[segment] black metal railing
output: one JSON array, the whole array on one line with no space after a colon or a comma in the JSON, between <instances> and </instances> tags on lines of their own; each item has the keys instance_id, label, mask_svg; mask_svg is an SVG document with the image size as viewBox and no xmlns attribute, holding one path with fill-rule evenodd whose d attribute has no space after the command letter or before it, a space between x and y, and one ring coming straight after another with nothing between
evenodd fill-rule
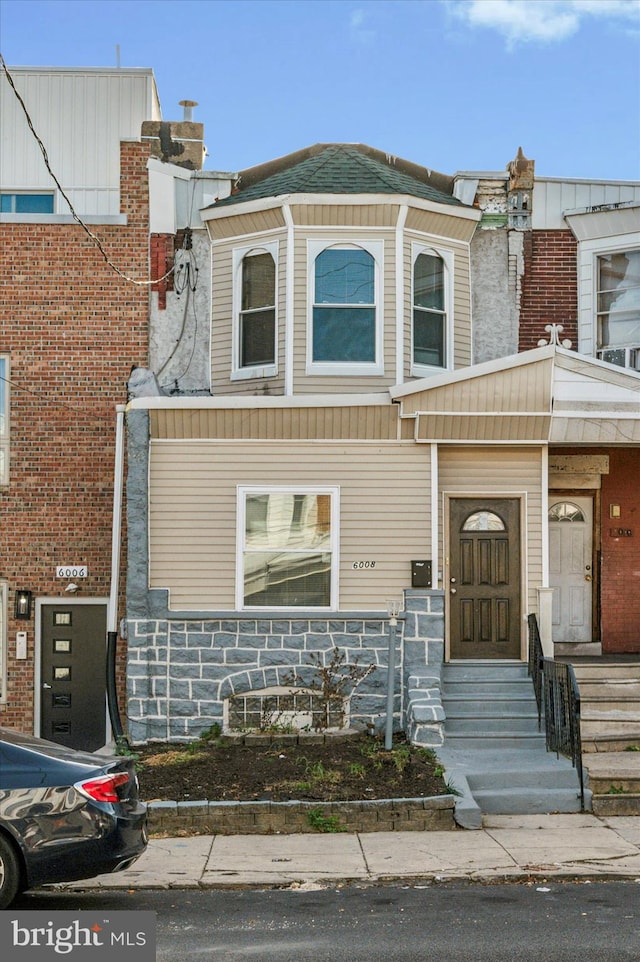
<instances>
[{"instance_id":1,"label":"black metal railing","mask_svg":"<svg viewBox=\"0 0 640 962\"><path fill-rule=\"evenodd\" d=\"M529 638L529 673L532 678L538 709L539 729L543 711L544 715L547 751L553 751L570 759L577 772L580 788L581 807L584 811L584 774L583 770L580 722L581 707L579 690L573 667L569 664L557 662L552 658L544 657L537 621L535 614L528 614Z\"/></svg>"},{"instance_id":2,"label":"black metal railing","mask_svg":"<svg viewBox=\"0 0 640 962\"><path fill-rule=\"evenodd\" d=\"M528 659L528 674L532 679L538 712L538 729L541 730L542 724L543 696L543 660L544 656L539 631L536 614L528 614L528 621L529 648Z\"/></svg>"}]
</instances>

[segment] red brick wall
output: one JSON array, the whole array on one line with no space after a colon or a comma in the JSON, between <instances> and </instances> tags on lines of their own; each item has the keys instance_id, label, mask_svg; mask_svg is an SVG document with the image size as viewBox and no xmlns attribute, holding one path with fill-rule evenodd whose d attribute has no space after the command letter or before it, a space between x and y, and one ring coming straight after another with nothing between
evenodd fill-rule
<instances>
[{"instance_id":1,"label":"red brick wall","mask_svg":"<svg viewBox=\"0 0 640 962\"><path fill-rule=\"evenodd\" d=\"M619 652L640 652L640 488L638 481L640 474L640 449L615 448L609 451L610 473L602 477L602 539L601 592L603 651L608 653ZM613 520L609 516L609 504L621 505L621 518ZM632 537L611 536L611 528L631 529Z\"/></svg>"},{"instance_id":2,"label":"red brick wall","mask_svg":"<svg viewBox=\"0 0 640 962\"><path fill-rule=\"evenodd\" d=\"M640 449L624 448L558 448L550 453L565 455L607 455L609 459L609 473L601 476L600 570L599 574L601 639L604 653L640 653L640 488L637 480L640 475ZM632 537L611 536L611 528L631 529ZM610 504L620 504L621 514L619 519L610 519Z\"/></svg>"},{"instance_id":3,"label":"red brick wall","mask_svg":"<svg viewBox=\"0 0 640 962\"><path fill-rule=\"evenodd\" d=\"M56 564L87 564L89 575L81 583L82 598L108 597L110 588L111 534L116 404L126 402L126 384L131 366L148 364L148 287L127 282L110 268L99 250L79 225L1 224L0 229L0 353L9 355L11 367L10 410L10 485L0 489L0 578L9 584L8 660L7 665L8 701L0 707L0 724L33 731L34 621L13 621L14 589L29 587L36 597L63 597L65 583L55 578ZM121 144L121 210L129 216L127 226L91 225L110 259L126 274L145 281L149 276L147 147L137 143ZM15 661L15 632L28 630L28 659ZM124 615L124 555L119 606ZM124 652L120 653L120 687L124 693Z\"/></svg>"},{"instance_id":4,"label":"red brick wall","mask_svg":"<svg viewBox=\"0 0 640 962\"><path fill-rule=\"evenodd\" d=\"M519 351L535 348L542 337L548 341L549 336L544 329L547 324L558 323L563 325L562 339L569 338L573 343L573 348L577 350L577 246L575 238L569 230L540 230L527 232L524 241L525 272L522 282L519 339Z\"/></svg>"}]
</instances>

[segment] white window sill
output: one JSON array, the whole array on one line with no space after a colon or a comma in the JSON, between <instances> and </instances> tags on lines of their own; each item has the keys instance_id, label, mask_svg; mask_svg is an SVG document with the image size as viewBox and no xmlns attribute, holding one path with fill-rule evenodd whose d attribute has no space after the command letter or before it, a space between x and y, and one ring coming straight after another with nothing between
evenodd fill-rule
<instances>
[{"instance_id":1,"label":"white window sill","mask_svg":"<svg viewBox=\"0 0 640 962\"><path fill-rule=\"evenodd\" d=\"M269 377L273 377L277 375L277 365L273 364L260 367L254 367L236 370L231 373L230 377L231 381L239 381Z\"/></svg>"},{"instance_id":2,"label":"white window sill","mask_svg":"<svg viewBox=\"0 0 640 962\"><path fill-rule=\"evenodd\" d=\"M336 376L340 377L375 376L380 376L384 374L384 367L376 364L343 364L335 363L313 363L307 364L306 370L306 374L310 376Z\"/></svg>"}]
</instances>

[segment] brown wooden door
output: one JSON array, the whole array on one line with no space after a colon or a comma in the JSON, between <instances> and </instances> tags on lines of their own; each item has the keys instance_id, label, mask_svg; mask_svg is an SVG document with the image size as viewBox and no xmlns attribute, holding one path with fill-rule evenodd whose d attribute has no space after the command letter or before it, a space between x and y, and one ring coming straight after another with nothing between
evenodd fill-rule
<instances>
[{"instance_id":1,"label":"brown wooden door","mask_svg":"<svg viewBox=\"0 0 640 962\"><path fill-rule=\"evenodd\" d=\"M103 746L106 740L106 605L68 605L63 601L59 604L43 605L41 611L41 737L68 747L85 750L94 750Z\"/></svg>"},{"instance_id":2,"label":"brown wooden door","mask_svg":"<svg viewBox=\"0 0 640 962\"><path fill-rule=\"evenodd\" d=\"M487 499L455 498L450 501L450 554L449 577L450 659L521 659L520 546L520 503L518 499Z\"/></svg>"}]
</instances>

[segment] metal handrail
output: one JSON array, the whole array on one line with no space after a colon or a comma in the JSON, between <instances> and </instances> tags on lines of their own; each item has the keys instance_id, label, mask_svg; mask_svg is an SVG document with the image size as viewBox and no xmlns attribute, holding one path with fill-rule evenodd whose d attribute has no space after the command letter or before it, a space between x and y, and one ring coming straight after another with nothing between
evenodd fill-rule
<instances>
[{"instance_id":1,"label":"metal handrail","mask_svg":"<svg viewBox=\"0 0 640 962\"><path fill-rule=\"evenodd\" d=\"M532 613L528 615L529 650L528 655L528 674L532 679L538 712L538 730L540 731L542 727L543 693L543 660L544 656L539 631L536 615Z\"/></svg>"},{"instance_id":2,"label":"metal handrail","mask_svg":"<svg viewBox=\"0 0 640 962\"><path fill-rule=\"evenodd\" d=\"M580 723L581 707L579 688L573 667L569 664L557 662L552 658L544 657L536 615L528 614L529 640L529 674L532 678L538 710L539 730L543 711L547 751L555 751L557 756L561 754L569 758L576 769L580 786L581 808L584 812L585 795Z\"/></svg>"}]
</instances>

